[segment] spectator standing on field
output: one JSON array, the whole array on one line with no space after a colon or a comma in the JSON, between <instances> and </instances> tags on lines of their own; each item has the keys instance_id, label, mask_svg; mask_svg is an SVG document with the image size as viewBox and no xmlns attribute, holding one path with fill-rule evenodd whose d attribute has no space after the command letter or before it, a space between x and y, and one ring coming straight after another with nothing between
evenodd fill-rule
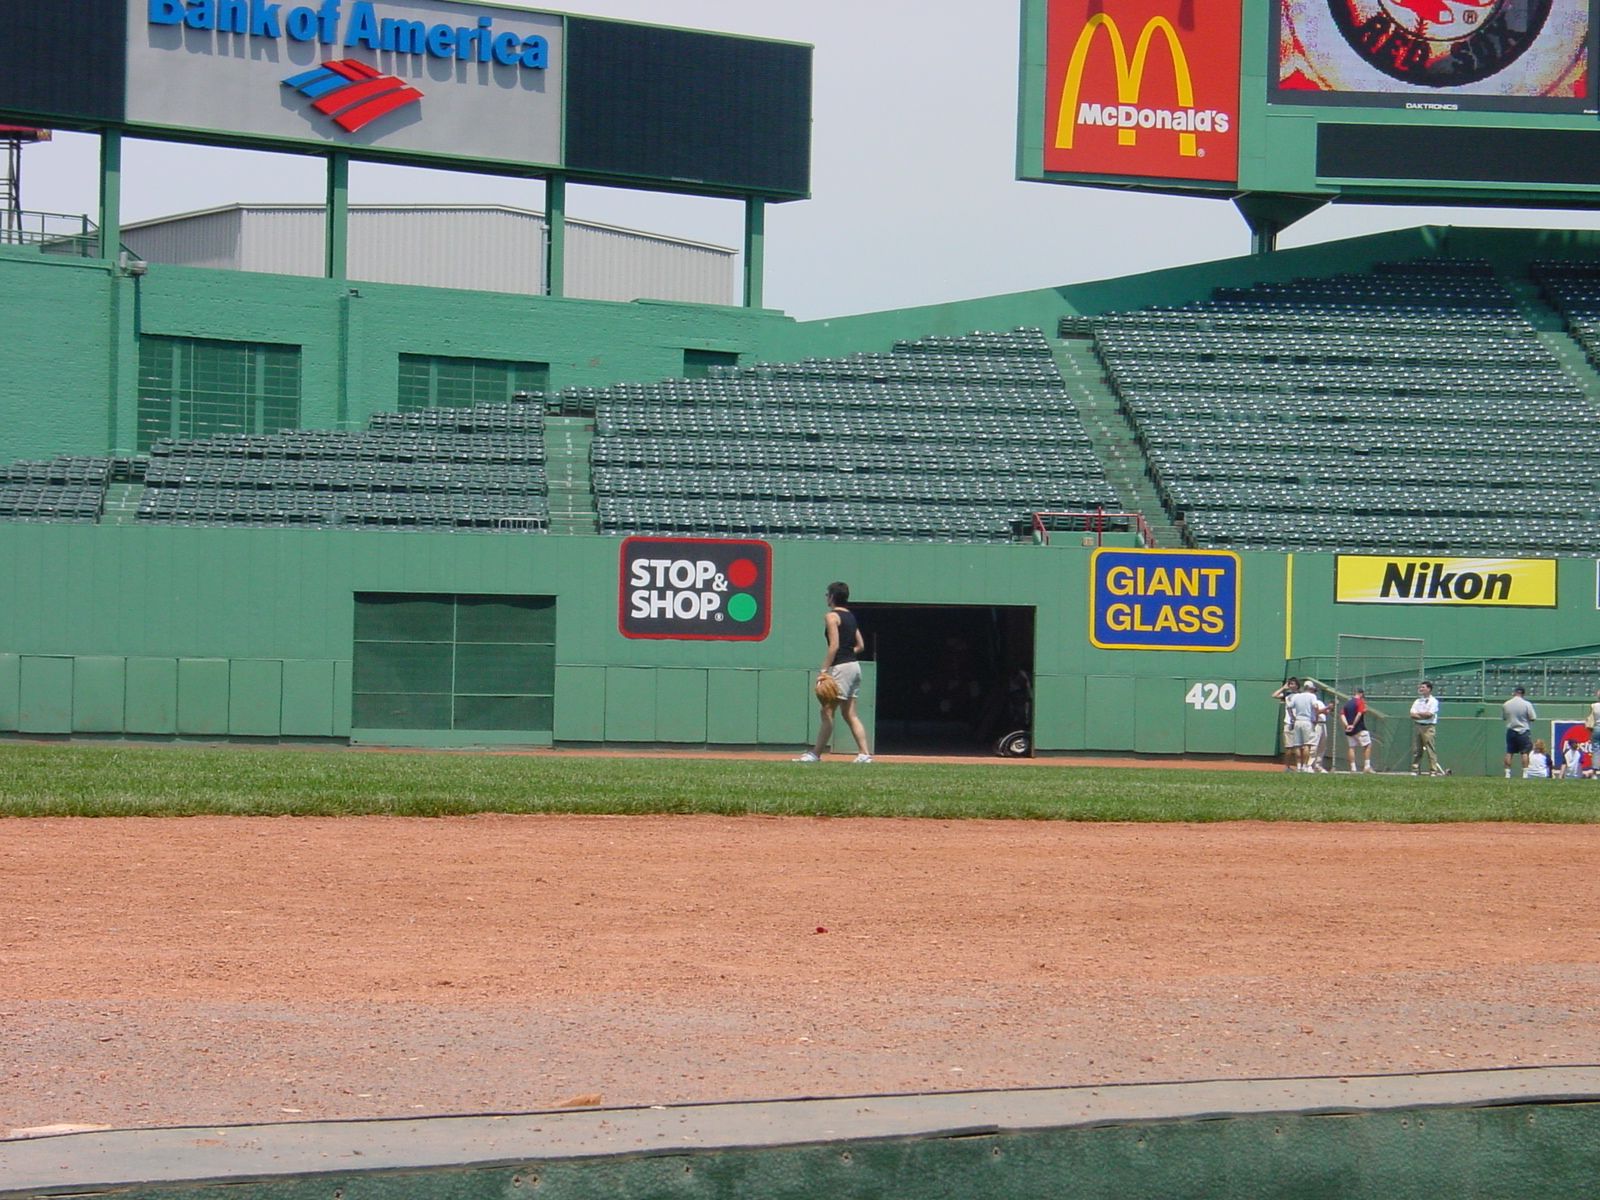
<instances>
[{"instance_id":1,"label":"spectator standing on field","mask_svg":"<svg viewBox=\"0 0 1600 1200\"><path fill-rule=\"evenodd\" d=\"M1321 686L1314 680L1308 680L1308 686L1313 689L1313 697L1317 700L1318 710L1313 725L1313 738L1308 754L1311 767L1314 773L1328 773L1323 761L1328 753L1327 733L1328 729L1328 716L1333 706L1322 698Z\"/></svg>"},{"instance_id":2,"label":"spectator standing on field","mask_svg":"<svg viewBox=\"0 0 1600 1200\"><path fill-rule=\"evenodd\" d=\"M1285 771L1293 771L1297 769L1299 758L1298 749L1290 744L1289 740L1292 724L1292 716L1287 703L1289 698L1301 690L1301 682L1297 677L1289 676L1284 683L1272 693L1272 697L1284 705L1282 727L1283 759Z\"/></svg>"},{"instance_id":3,"label":"spectator standing on field","mask_svg":"<svg viewBox=\"0 0 1600 1200\"><path fill-rule=\"evenodd\" d=\"M1286 742L1295 754L1295 770L1305 773L1312 773L1310 752L1314 737L1315 721L1322 706L1315 693L1316 684L1308 680L1299 691L1287 697L1286 706L1290 720L1290 729Z\"/></svg>"},{"instance_id":4,"label":"spectator standing on field","mask_svg":"<svg viewBox=\"0 0 1600 1200\"><path fill-rule=\"evenodd\" d=\"M1428 762L1430 776L1444 776L1450 773L1441 766L1435 751L1435 743L1439 713L1439 700L1434 696L1432 681L1424 681L1418 684L1418 696L1411 706L1409 714L1413 722L1412 757L1412 775L1420 775L1422 762Z\"/></svg>"},{"instance_id":5,"label":"spectator standing on field","mask_svg":"<svg viewBox=\"0 0 1600 1200\"><path fill-rule=\"evenodd\" d=\"M1375 773L1371 760L1373 739L1366 727L1366 705L1364 689L1357 689L1341 708L1341 716L1350 756L1350 770L1354 772Z\"/></svg>"},{"instance_id":6,"label":"spectator standing on field","mask_svg":"<svg viewBox=\"0 0 1600 1200\"><path fill-rule=\"evenodd\" d=\"M1538 717L1535 708L1526 698L1526 689L1521 686L1515 686L1511 697L1503 705L1503 719L1506 727L1504 765L1505 778L1512 778L1512 758L1519 754L1525 777L1533 747L1531 724Z\"/></svg>"}]
</instances>

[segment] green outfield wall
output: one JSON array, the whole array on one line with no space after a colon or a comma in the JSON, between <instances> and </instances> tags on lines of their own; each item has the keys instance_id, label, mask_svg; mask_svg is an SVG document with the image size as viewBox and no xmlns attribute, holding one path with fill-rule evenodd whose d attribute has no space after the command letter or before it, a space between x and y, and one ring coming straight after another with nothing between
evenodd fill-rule
<instances>
[{"instance_id":1,"label":"green outfield wall","mask_svg":"<svg viewBox=\"0 0 1600 1200\"><path fill-rule=\"evenodd\" d=\"M620 631L620 541L601 537L454 533L340 532L12 523L0 525L0 732L33 735L314 738L422 745L564 744L798 746L815 733L809 680L819 658L823 584L839 577L851 582L860 606L925 606L934 613L995 606L1033 611L1034 738L1038 751L1265 756L1275 752L1278 708L1270 695L1288 663L1333 658L1340 632L1423 638L1430 662L1575 653L1594 643L1596 563L1576 558L1558 561L1559 607L1544 609L1441 609L1334 603L1332 557L1247 554L1239 558L1238 647L1222 652L1104 649L1091 644L1091 549L1079 546L773 541L770 634L760 641L638 640ZM489 716L460 729L405 708L417 693L449 693L451 686L406 681L446 673L451 653L486 664L486 684L457 686L456 706L478 705ZM477 631L438 636L406 633L407 614L442 613L452 597L477 603ZM1497 705L1443 690L1448 723L1440 745L1448 753L1454 726L1497 725ZM534 632L496 632L496 621L520 601L533 605ZM373 632L369 614L389 601L401 602L399 633ZM1542 717L1579 716L1581 703L1546 705ZM870 720L875 708L871 668L863 706ZM416 720L385 720L392 701Z\"/></svg>"}]
</instances>

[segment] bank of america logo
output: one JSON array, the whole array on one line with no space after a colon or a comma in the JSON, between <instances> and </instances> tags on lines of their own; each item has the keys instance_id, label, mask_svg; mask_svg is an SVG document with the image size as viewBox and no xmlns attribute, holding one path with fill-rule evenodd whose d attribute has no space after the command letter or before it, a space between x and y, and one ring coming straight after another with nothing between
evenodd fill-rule
<instances>
[{"instance_id":1,"label":"bank of america logo","mask_svg":"<svg viewBox=\"0 0 1600 1200\"><path fill-rule=\"evenodd\" d=\"M351 59L326 61L320 67L285 79L282 83L314 101L313 109L331 118L345 132L355 133L382 116L421 100L424 94L396 77L383 74L365 63Z\"/></svg>"}]
</instances>

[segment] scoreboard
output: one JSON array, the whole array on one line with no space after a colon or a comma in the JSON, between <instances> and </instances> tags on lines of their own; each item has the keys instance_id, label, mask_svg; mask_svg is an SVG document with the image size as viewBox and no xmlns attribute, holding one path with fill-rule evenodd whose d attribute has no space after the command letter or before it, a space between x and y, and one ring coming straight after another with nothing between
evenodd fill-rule
<instances>
[{"instance_id":1,"label":"scoreboard","mask_svg":"<svg viewBox=\"0 0 1600 1200\"><path fill-rule=\"evenodd\" d=\"M1600 0L1023 0L1017 176L1022 179L1232 197L1270 195L1326 200L1588 207L1600 200L1600 120L1592 74Z\"/></svg>"}]
</instances>

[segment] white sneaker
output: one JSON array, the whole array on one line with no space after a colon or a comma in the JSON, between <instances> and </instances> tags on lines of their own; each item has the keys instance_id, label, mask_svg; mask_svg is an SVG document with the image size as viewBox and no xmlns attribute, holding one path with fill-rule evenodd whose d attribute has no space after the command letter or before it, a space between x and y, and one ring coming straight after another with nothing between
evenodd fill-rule
<instances>
[{"instance_id":1,"label":"white sneaker","mask_svg":"<svg viewBox=\"0 0 1600 1200\"><path fill-rule=\"evenodd\" d=\"M797 763L816 763L820 762L819 756L814 752L809 750L792 760Z\"/></svg>"},{"instance_id":2,"label":"white sneaker","mask_svg":"<svg viewBox=\"0 0 1600 1200\"><path fill-rule=\"evenodd\" d=\"M1368 764L1363 768L1363 773L1376 773L1375 768Z\"/></svg>"},{"instance_id":3,"label":"white sneaker","mask_svg":"<svg viewBox=\"0 0 1600 1200\"><path fill-rule=\"evenodd\" d=\"M864 753L859 753L853 761L858 764L869 764L873 762L873 758L870 754Z\"/></svg>"}]
</instances>

